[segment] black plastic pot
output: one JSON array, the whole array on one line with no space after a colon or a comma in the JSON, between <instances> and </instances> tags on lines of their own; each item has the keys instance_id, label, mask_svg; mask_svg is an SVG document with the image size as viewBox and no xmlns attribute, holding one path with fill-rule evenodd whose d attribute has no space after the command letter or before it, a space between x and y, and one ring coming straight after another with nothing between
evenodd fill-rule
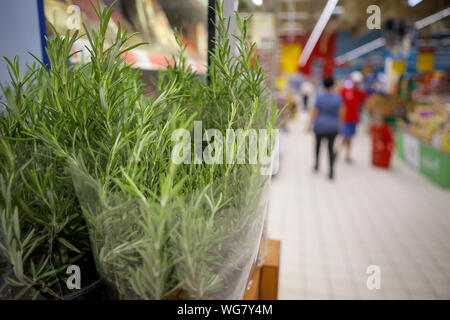
<instances>
[{"instance_id":1,"label":"black plastic pot","mask_svg":"<svg viewBox=\"0 0 450 320\"><path fill-rule=\"evenodd\" d=\"M64 295L62 299L58 299L52 296L45 293L41 293L42 297L47 300L108 300L106 293L107 289L102 279L98 279L98 280L87 286L81 289L69 294Z\"/></svg>"},{"instance_id":2,"label":"black plastic pot","mask_svg":"<svg viewBox=\"0 0 450 320\"><path fill-rule=\"evenodd\" d=\"M89 256L82 261L82 270L84 270L82 278L82 289L73 291L69 293L65 293L61 298L57 298L54 296L44 292L40 292L37 298L39 300L113 300L118 299L118 295L113 287L107 284L104 280L100 278L96 270L92 257ZM5 285L5 277L12 274L12 268L0 255L0 300L11 299L22 289L19 287L12 287ZM28 300L33 298L33 292L31 289L28 293L20 298L22 300Z\"/></svg>"}]
</instances>

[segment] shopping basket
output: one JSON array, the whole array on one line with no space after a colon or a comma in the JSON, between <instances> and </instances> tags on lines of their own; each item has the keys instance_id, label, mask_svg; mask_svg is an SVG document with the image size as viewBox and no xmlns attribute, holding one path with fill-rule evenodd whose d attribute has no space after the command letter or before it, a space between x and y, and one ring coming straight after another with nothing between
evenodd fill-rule
<instances>
[{"instance_id":1,"label":"shopping basket","mask_svg":"<svg viewBox=\"0 0 450 320\"><path fill-rule=\"evenodd\" d=\"M382 124L384 125L378 126L373 125L370 130L372 139L372 164L377 167L390 168L390 163L391 157L395 146L393 134L391 128L386 124Z\"/></svg>"}]
</instances>

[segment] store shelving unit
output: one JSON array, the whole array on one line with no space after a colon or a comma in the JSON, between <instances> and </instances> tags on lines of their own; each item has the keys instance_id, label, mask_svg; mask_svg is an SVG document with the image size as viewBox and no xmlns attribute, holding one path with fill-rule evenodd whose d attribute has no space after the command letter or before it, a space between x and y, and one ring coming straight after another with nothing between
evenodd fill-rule
<instances>
[{"instance_id":1,"label":"store shelving unit","mask_svg":"<svg viewBox=\"0 0 450 320\"><path fill-rule=\"evenodd\" d=\"M188 62L197 73L201 75L206 73L207 66L208 18L207 1L198 0L178 1L132 0L120 0L115 5L115 11L111 22L108 26L108 36L113 37L118 27L118 23L132 32L138 32L139 34L135 42L147 42L148 44L129 51L124 56L126 62L144 71L153 71L164 70L171 61L171 56L177 53L178 46L173 35L175 29L180 30L183 44L187 45L186 55ZM62 1L58 0L44 0L45 15L48 35L52 36L52 31L48 26L50 21L54 26L59 34L64 34L67 29L67 22L74 11L71 11L70 6L75 5L80 8L81 22L89 26L95 26L98 22L94 12L87 1L77 0ZM81 63L90 58L87 48L90 44L85 36L74 44L73 51L78 53L73 56L71 63ZM110 5L110 0L103 0L100 5Z\"/></svg>"}]
</instances>

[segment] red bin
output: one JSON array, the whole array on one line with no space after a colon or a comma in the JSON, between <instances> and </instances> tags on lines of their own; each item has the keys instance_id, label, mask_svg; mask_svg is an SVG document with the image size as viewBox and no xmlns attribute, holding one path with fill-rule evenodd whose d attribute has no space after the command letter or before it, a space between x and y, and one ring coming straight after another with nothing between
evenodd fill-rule
<instances>
[{"instance_id":1,"label":"red bin","mask_svg":"<svg viewBox=\"0 0 450 320\"><path fill-rule=\"evenodd\" d=\"M394 136L392 130L388 125L383 123L382 125L372 125L370 129L372 141L372 164L378 167L389 168L390 164L391 157L395 146L394 140Z\"/></svg>"}]
</instances>

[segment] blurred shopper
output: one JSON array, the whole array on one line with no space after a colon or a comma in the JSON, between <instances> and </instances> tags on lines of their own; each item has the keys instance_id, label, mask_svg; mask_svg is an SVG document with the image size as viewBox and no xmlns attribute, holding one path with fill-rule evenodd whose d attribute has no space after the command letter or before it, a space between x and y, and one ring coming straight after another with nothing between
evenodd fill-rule
<instances>
[{"instance_id":1,"label":"blurred shopper","mask_svg":"<svg viewBox=\"0 0 450 320\"><path fill-rule=\"evenodd\" d=\"M309 107L310 104L312 104L312 100L315 93L315 88L314 83L306 79L302 82L300 90L300 94L303 99L303 109L306 111Z\"/></svg>"},{"instance_id":2,"label":"blurred shopper","mask_svg":"<svg viewBox=\"0 0 450 320\"><path fill-rule=\"evenodd\" d=\"M287 93L288 103L290 111L290 119L295 119L296 117L296 113L300 111L301 98L300 97L300 91L302 79L300 72L298 72L289 76L289 80Z\"/></svg>"},{"instance_id":3,"label":"blurred shopper","mask_svg":"<svg viewBox=\"0 0 450 320\"><path fill-rule=\"evenodd\" d=\"M289 87L292 92L297 109L297 111L299 111L301 103L300 91L301 87L302 79L300 72L297 72L289 76Z\"/></svg>"},{"instance_id":4,"label":"blurred shopper","mask_svg":"<svg viewBox=\"0 0 450 320\"><path fill-rule=\"evenodd\" d=\"M342 100L340 96L333 92L334 80L333 78L327 78L323 81L324 91L317 96L315 106L311 113L309 128L310 131L313 127L316 139L315 150L315 163L314 170L318 172L319 166L319 158L321 141L326 138L328 145L329 167L329 178L333 180L334 174L334 162L335 158L334 143L339 130L339 123Z\"/></svg>"},{"instance_id":5,"label":"blurred shopper","mask_svg":"<svg viewBox=\"0 0 450 320\"><path fill-rule=\"evenodd\" d=\"M350 163L352 160L350 155L351 143L352 139L356 132L356 128L359 121L360 110L363 102L365 99L365 94L360 86L363 80L363 76L361 72L356 71L351 73L351 82L346 82L341 92L342 97L345 106L343 116L343 124L341 134L343 137L343 145L346 150L345 160Z\"/></svg>"}]
</instances>

